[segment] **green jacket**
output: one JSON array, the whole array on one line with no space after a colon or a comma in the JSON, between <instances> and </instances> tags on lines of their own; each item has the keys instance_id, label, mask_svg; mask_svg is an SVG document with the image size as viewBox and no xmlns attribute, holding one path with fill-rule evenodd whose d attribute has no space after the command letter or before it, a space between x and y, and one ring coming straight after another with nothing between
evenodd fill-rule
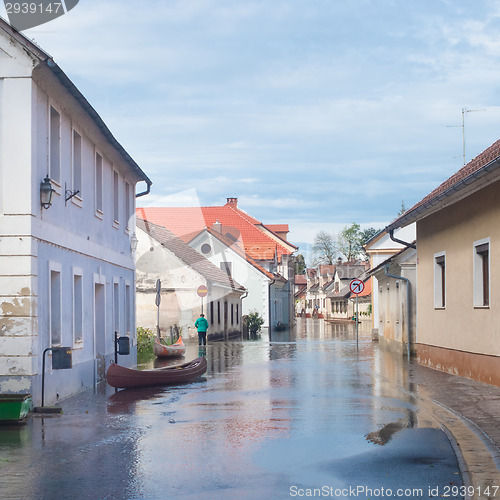
<instances>
[{"instance_id":1,"label":"green jacket","mask_svg":"<svg viewBox=\"0 0 500 500\"><path fill-rule=\"evenodd\" d=\"M206 332L209 326L209 324L205 317L200 317L196 320L195 324L195 328L196 326L198 332Z\"/></svg>"}]
</instances>

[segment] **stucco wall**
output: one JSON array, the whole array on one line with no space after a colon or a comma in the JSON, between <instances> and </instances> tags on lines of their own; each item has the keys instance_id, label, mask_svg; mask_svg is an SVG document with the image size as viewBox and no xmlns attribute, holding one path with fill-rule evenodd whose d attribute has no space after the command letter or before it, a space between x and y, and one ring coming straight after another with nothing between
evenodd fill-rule
<instances>
[{"instance_id":1,"label":"stucco wall","mask_svg":"<svg viewBox=\"0 0 500 500\"><path fill-rule=\"evenodd\" d=\"M417 307L418 313L418 343L463 351L500 356L500 335L498 335L498 325L500 321L500 278L499 273L500 251L500 196L500 183L497 182L441 211L418 222L417 227L418 254L419 262L417 269L418 291ZM475 308L473 301L473 242L491 237L490 248L490 306L486 308ZM434 254L446 251L446 308L437 310L434 305Z\"/></svg>"},{"instance_id":2,"label":"stucco wall","mask_svg":"<svg viewBox=\"0 0 500 500\"><path fill-rule=\"evenodd\" d=\"M73 366L71 370L53 371L48 357L45 402L49 404L89 386L104 376L105 370L114 352L114 332L124 335L129 334L135 344L134 261L131 253L129 228L135 228L135 186L138 176L102 134L98 127L44 64L34 67L34 61L23 48L1 34L0 46L9 56L3 56L0 74L0 392L32 392L35 404L40 402L40 379L43 349L56 346L70 346L73 350ZM59 140L60 156L60 174L57 182L51 183L55 191L51 207L44 211L40 204L40 184L47 174L52 177L49 164L50 106L60 114ZM50 269L60 272L60 290L57 301L60 310L61 338L56 341L51 337L51 314ZM82 137L82 181L80 194L66 202L66 190L73 189L73 129ZM82 340L74 338L74 271L81 273L83 317ZM95 198L95 150L103 154L103 205L100 213L96 213ZM96 282L99 287L103 304L101 313L96 313L95 291ZM118 214L114 214L114 171L117 175ZM136 364L133 348L132 355L120 359L123 364ZM128 182L128 203L124 202Z\"/></svg>"}]
</instances>

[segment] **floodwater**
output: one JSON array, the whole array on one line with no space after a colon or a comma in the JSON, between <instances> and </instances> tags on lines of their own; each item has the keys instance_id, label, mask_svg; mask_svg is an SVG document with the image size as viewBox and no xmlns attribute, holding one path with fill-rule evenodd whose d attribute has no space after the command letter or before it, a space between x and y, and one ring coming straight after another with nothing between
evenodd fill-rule
<instances>
[{"instance_id":1,"label":"floodwater","mask_svg":"<svg viewBox=\"0 0 500 500\"><path fill-rule=\"evenodd\" d=\"M433 421L420 411L414 388L408 381L408 365L401 356L385 352L371 341L368 329L361 328L358 348L352 325L326 323L320 320L300 320L295 331L274 333L270 342L267 336L258 340L215 343L206 347L208 371L201 380L187 385L165 388L115 391L106 384L62 402L63 415L50 417L32 416L26 426L19 428L0 428L0 499L7 499L113 499L274 499L317 496L330 498L430 498L450 492L448 498L457 498L449 487L462 485L458 464L448 438ZM199 346L189 343L185 360L199 356Z\"/></svg>"}]
</instances>

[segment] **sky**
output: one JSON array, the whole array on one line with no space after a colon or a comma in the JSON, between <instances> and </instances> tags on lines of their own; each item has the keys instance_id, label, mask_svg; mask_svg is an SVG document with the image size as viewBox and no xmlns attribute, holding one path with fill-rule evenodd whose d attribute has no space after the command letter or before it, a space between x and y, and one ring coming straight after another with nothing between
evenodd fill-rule
<instances>
[{"instance_id":1,"label":"sky","mask_svg":"<svg viewBox=\"0 0 500 500\"><path fill-rule=\"evenodd\" d=\"M228 197L238 197L238 206L264 223L289 223L289 240L306 250L320 230L335 233L355 221L365 227L382 228L395 218L403 203L408 209L464 165L462 115L465 123L465 155L468 162L500 138L500 1L489 0L170 0L141 2L126 0L81 0L75 8L56 20L23 32L48 52L83 93L119 141L152 180L152 195L138 199L138 206L198 206L223 205ZM0 14L6 17L2 4Z\"/></svg>"}]
</instances>

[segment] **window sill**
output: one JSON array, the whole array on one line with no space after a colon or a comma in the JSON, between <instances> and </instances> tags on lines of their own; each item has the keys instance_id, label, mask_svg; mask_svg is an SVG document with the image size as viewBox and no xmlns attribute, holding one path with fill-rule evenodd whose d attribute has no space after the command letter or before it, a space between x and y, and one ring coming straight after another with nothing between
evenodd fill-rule
<instances>
[{"instance_id":1,"label":"window sill","mask_svg":"<svg viewBox=\"0 0 500 500\"><path fill-rule=\"evenodd\" d=\"M82 208L83 204L83 202L82 198L77 195L76 195L71 198L71 202L76 206L80 208Z\"/></svg>"},{"instance_id":2,"label":"window sill","mask_svg":"<svg viewBox=\"0 0 500 500\"><path fill-rule=\"evenodd\" d=\"M435 307L434 310L444 310L442 311L446 310L446 307Z\"/></svg>"},{"instance_id":3,"label":"window sill","mask_svg":"<svg viewBox=\"0 0 500 500\"><path fill-rule=\"evenodd\" d=\"M103 212L101 210L97 210L95 213L96 218L101 219L99 220L103 220Z\"/></svg>"},{"instance_id":4,"label":"window sill","mask_svg":"<svg viewBox=\"0 0 500 500\"><path fill-rule=\"evenodd\" d=\"M114 220L112 226L115 229L119 229L120 224L119 223L118 221Z\"/></svg>"},{"instance_id":5,"label":"window sill","mask_svg":"<svg viewBox=\"0 0 500 500\"><path fill-rule=\"evenodd\" d=\"M481 306L476 305L475 304L474 309L490 309L490 306L489 305Z\"/></svg>"}]
</instances>

